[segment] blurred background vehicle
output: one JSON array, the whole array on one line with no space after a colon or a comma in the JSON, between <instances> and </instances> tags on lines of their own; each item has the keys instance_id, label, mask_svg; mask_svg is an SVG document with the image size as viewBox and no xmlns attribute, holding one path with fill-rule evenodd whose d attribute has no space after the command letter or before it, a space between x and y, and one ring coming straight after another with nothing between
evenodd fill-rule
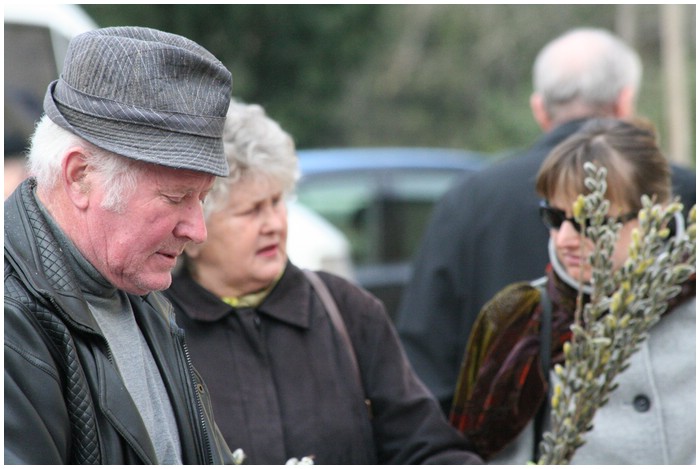
<instances>
[{"instance_id":1,"label":"blurred background vehicle","mask_svg":"<svg viewBox=\"0 0 700 469\"><path fill-rule=\"evenodd\" d=\"M9 3L4 6L4 134L5 154L20 154L26 149L27 137L33 130L36 121L42 112L43 100L48 84L58 77L69 41L73 36L97 27L90 17L78 6L70 4L47 4L40 7L17 3Z\"/></svg>"},{"instance_id":2,"label":"blurred background vehicle","mask_svg":"<svg viewBox=\"0 0 700 469\"><path fill-rule=\"evenodd\" d=\"M25 3L10 3L4 5L4 197L6 198L25 177L24 154L28 144L28 138L42 112L43 98L49 83L58 77L68 43L73 36L96 27L91 18L78 6L69 4L47 4L39 6Z\"/></svg>"},{"instance_id":3,"label":"blurred background vehicle","mask_svg":"<svg viewBox=\"0 0 700 469\"><path fill-rule=\"evenodd\" d=\"M302 175L297 187L297 201L315 211L334 225L349 239L356 282L376 295L384 302L390 316L395 316L402 289L410 277L412 259L416 251L434 204L459 177L477 171L491 160L483 154L456 149L391 147L393 148L355 148L298 150Z\"/></svg>"},{"instance_id":4,"label":"blurred background vehicle","mask_svg":"<svg viewBox=\"0 0 700 469\"><path fill-rule=\"evenodd\" d=\"M314 270L323 270L335 273L350 280L355 280L350 244L346 236L338 229L317 213L295 201L289 201L287 205L288 209L288 227L287 250L290 260L298 266Z\"/></svg>"}]
</instances>

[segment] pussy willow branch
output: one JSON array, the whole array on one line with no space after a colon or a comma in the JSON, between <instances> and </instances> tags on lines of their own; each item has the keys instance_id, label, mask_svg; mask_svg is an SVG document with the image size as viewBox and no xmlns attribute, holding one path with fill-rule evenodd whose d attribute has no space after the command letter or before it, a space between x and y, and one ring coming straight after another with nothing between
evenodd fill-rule
<instances>
[{"instance_id":1,"label":"pussy willow branch","mask_svg":"<svg viewBox=\"0 0 700 469\"><path fill-rule=\"evenodd\" d=\"M573 208L575 218L580 224L587 218L591 220L591 226L586 227L586 235L595 247L589 259L592 267L591 296L589 303L583 305L582 287L579 291L571 342L564 345L565 364L555 366L551 404L551 430L542 437L540 464L568 464L578 448L585 443L584 434L592 429L592 423L597 409L606 404L610 394L616 387L615 378L628 367L630 358L648 336L649 331L666 310L669 299L678 294L681 285L695 270L695 206L691 209L685 233L669 241L668 222L683 208L677 201L663 208L647 197L642 197L642 208L638 217L640 225L633 233L629 256L623 267L613 274L611 257L621 225L608 218L609 201L605 200L607 170L586 164L586 187L591 191L587 196L580 195Z\"/></svg>"}]
</instances>

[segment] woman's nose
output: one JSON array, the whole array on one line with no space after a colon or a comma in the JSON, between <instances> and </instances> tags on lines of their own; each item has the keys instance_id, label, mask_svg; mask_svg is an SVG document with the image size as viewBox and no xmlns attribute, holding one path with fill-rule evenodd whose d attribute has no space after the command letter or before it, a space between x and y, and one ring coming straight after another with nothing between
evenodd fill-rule
<instances>
[{"instance_id":1,"label":"woman's nose","mask_svg":"<svg viewBox=\"0 0 700 469\"><path fill-rule=\"evenodd\" d=\"M580 242L580 233L576 229L574 225L571 221L565 220L561 225L558 230L552 230L556 233L555 236L555 240L556 244L561 245L568 244L566 245L577 244Z\"/></svg>"},{"instance_id":2,"label":"woman's nose","mask_svg":"<svg viewBox=\"0 0 700 469\"><path fill-rule=\"evenodd\" d=\"M269 230L278 230L283 229L286 223L286 207L281 203L273 203L267 204L263 210L263 227Z\"/></svg>"}]
</instances>

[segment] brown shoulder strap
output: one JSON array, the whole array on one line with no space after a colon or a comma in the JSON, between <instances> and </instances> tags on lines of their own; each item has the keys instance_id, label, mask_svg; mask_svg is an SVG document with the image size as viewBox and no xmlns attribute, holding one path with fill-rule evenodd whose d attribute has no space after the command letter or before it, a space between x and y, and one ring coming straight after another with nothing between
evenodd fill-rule
<instances>
[{"instance_id":1,"label":"brown shoulder strap","mask_svg":"<svg viewBox=\"0 0 700 469\"><path fill-rule=\"evenodd\" d=\"M366 397L366 393L356 356L355 350L342 317L334 300L328 288L316 272L304 268L304 272L314 288L328 313L333 325L339 334L349 354L356 378L362 392ZM371 399L365 397L364 402L368 412L369 418L372 419L373 415Z\"/></svg>"},{"instance_id":2,"label":"brown shoulder strap","mask_svg":"<svg viewBox=\"0 0 700 469\"><path fill-rule=\"evenodd\" d=\"M334 300L327 287L315 271L304 269L304 272L321 300L335 328L349 353L352 365L358 381L363 391L364 388L354 348L348 333L343 319Z\"/></svg>"}]
</instances>

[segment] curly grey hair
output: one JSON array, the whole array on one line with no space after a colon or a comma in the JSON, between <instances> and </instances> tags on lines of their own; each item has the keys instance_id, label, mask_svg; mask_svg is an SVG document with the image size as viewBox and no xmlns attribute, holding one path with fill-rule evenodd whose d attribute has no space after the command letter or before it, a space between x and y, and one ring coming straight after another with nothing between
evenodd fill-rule
<instances>
[{"instance_id":1,"label":"curly grey hair","mask_svg":"<svg viewBox=\"0 0 700 469\"><path fill-rule=\"evenodd\" d=\"M246 104L232 99L228 112L224 129L224 150L229 166L229 177L218 178L204 205L205 218L218 209L226 201L230 188L242 179L257 178L268 178L281 186L286 196L294 191L299 175L298 159L294 142L291 136L281 128L279 124L267 116L263 108L256 104Z\"/></svg>"}]
</instances>

